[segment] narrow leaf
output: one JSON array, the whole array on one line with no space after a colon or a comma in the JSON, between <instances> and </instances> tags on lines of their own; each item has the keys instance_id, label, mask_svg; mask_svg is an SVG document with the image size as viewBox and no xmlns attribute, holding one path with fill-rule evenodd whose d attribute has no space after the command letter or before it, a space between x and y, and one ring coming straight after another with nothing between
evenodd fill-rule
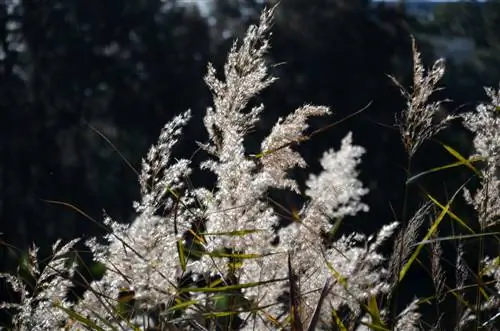
<instances>
[{"instance_id":1,"label":"narrow leaf","mask_svg":"<svg viewBox=\"0 0 500 331\"><path fill-rule=\"evenodd\" d=\"M385 326L382 320L382 319L376 298L375 296L371 296L368 300L367 310L372 320L372 325L376 326L382 329L385 329Z\"/></svg>"},{"instance_id":2,"label":"narrow leaf","mask_svg":"<svg viewBox=\"0 0 500 331\"><path fill-rule=\"evenodd\" d=\"M230 285L218 287L197 287L181 288L179 293L194 292L208 293L223 292L232 291L241 289L254 287L271 283L286 280L284 279L278 279L276 280L271 280L259 282L256 282L241 284Z\"/></svg>"},{"instance_id":3,"label":"narrow leaf","mask_svg":"<svg viewBox=\"0 0 500 331\"><path fill-rule=\"evenodd\" d=\"M422 172L411 177L407 180L406 184L410 184L414 182L420 178L424 176L432 173L437 172L451 168L458 167L464 165L468 166L469 162L471 165L472 163L484 160L484 158L480 157L473 157L473 158L462 160L456 162L441 166L430 169Z\"/></svg>"},{"instance_id":4,"label":"narrow leaf","mask_svg":"<svg viewBox=\"0 0 500 331\"><path fill-rule=\"evenodd\" d=\"M101 331L106 331L94 322L80 314L57 303L56 302L55 306L60 309L64 311L68 316L74 320L75 320L92 329L92 330Z\"/></svg>"},{"instance_id":5,"label":"narrow leaf","mask_svg":"<svg viewBox=\"0 0 500 331\"><path fill-rule=\"evenodd\" d=\"M446 211L446 212L451 218L459 223L463 228L467 229L470 233L475 234L474 230L470 227L461 219L448 208ZM445 210L445 207L429 194L426 194L429 199L436 205L443 210Z\"/></svg>"},{"instance_id":6,"label":"narrow leaf","mask_svg":"<svg viewBox=\"0 0 500 331\"><path fill-rule=\"evenodd\" d=\"M312 317L307 329L309 331L313 331L315 330L320 318L321 308L323 304L324 300L330 291L333 285L332 281L331 283L331 278L328 278L325 282L325 283L322 290Z\"/></svg>"},{"instance_id":7,"label":"narrow leaf","mask_svg":"<svg viewBox=\"0 0 500 331\"><path fill-rule=\"evenodd\" d=\"M264 255L260 254L253 254L249 253L249 254L236 253L216 252L207 252L206 255L213 257L217 257L222 258L227 257L225 258L244 259L253 259L260 258Z\"/></svg>"},{"instance_id":8,"label":"narrow leaf","mask_svg":"<svg viewBox=\"0 0 500 331\"><path fill-rule=\"evenodd\" d=\"M206 236L210 235L213 236L243 236L254 233L262 232L264 230L260 229L246 229L242 230L238 230L225 232L216 232L208 233L210 232L202 233L201 234Z\"/></svg>"},{"instance_id":9,"label":"narrow leaf","mask_svg":"<svg viewBox=\"0 0 500 331\"><path fill-rule=\"evenodd\" d=\"M457 151L450 146L447 145L443 143L440 144L452 155L460 161L464 163L464 165L471 169L476 175L481 176L481 173L474 167L470 161L464 157Z\"/></svg>"},{"instance_id":10,"label":"narrow leaf","mask_svg":"<svg viewBox=\"0 0 500 331\"><path fill-rule=\"evenodd\" d=\"M421 241L411 246L414 246L430 244L443 241L460 240L471 239L481 237L491 236L495 236L500 235L500 232L494 232L490 233L483 233L467 235L459 235L442 237L426 240Z\"/></svg>"},{"instance_id":11,"label":"narrow leaf","mask_svg":"<svg viewBox=\"0 0 500 331\"><path fill-rule=\"evenodd\" d=\"M292 255L288 254L288 279L289 283L290 297L289 301L291 314L291 331L302 331L303 328L299 312L300 308L300 304L299 291L297 282L297 278L292 268L291 261L291 256Z\"/></svg>"},{"instance_id":12,"label":"narrow leaf","mask_svg":"<svg viewBox=\"0 0 500 331\"><path fill-rule=\"evenodd\" d=\"M185 272L187 263L185 254L183 241L184 240L181 239L177 240L177 246L179 261L182 271Z\"/></svg>"},{"instance_id":13,"label":"narrow leaf","mask_svg":"<svg viewBox=\"0 0 500 331\"><path fill-rule=\"evenodd\" d=\"M198 300L191 300L187 301L178 301L180 302L168 308L167 311L171 311L182 310L189 307L190 306L196 304L200 303L199 302Z\"/></svg>"},{"instance_id":14,"label":"narrow leaf","mask_svg":"<svg viewBox=\"0 0 500 331\"><path fill-rule=\"evenodd\" d=\"M456 191L446 206L443 207L441 212L431 226L424 238L423 241L429 240L432 236L437 230L441 222L446 214L447 214L454 199L457 195L463 188L465 184ZM418 256L424 245L418 245L413 253L401 270L399 276L400 283L405 276L411 266ZM438 201L429 194L426 195L434 202Z\"/></svg>"},{"instance_id":15,"label":"narrow leaf","mask_svg":"<svg viewBox=\"0 0 500 331\"><path fill-rule=\"evenodd\" d=\"M334 320L335 324L338 328L341 331L348 331L348 330L340 318L336 310L334 309L332 309L332 313Z\"/></svg>"}]
</instances>

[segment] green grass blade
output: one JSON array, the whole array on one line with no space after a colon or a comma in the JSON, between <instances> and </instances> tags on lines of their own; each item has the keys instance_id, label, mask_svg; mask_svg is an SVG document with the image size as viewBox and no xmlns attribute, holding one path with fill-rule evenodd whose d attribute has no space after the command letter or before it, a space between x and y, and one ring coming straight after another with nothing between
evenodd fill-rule
<instances>
[{"instance_id":1,"label":"green grass blade","mask_svg":"<svg viewBox=\"0 0 500 331\"><path fill-rule=\"evenodd\" d=\"M224 258L243 259L254 259L263 257L263 255L261 254L250 253L246 254L242 253L229 253L217 251L215 252L206 252L205 254L212 257Z\"/></svg>"},{"instance_id":2,"label":"green grass blade","mask_svg":"<svg viewBox=\"0 0 500 331\"><path fill-rule=\"evenodd\" d=\"M209 232L200 233L201 235L208 236L244 236L250 234L261 232L264 231L261 229L246 229L242 230L238 230L225 232L213 232L209 233Z\"/></svg>"},{"instance_id":3,"label":"green grass blade","mask_svg":"<svg viewBox=\"0 0 500 331\"><path fill-rule=\"evenodd\" d=\"M335 324L340 331L348 331L347 327L345 326L340 317L335 309L332 309L332 313Z\"/></svg>"},{"instance_id":4,"label":"green grass blade","mask_svg":"<svg viewBox=\"0 0 500 331\"><path fill-rule=\"evenodd\" d=\"M190 307L192 305L199 303L199 301L198 300L194 300L184 301L179 300L179 303L176 304L168 308L167 311L170 311L183 310L186 308Z\"/></svg>"},{"instance_id":5,"label":"green grass blade","mask_svg":"<svg viewBox=\"0 0 500 331\"><path fill-rule=\"evenodd\" d=\"M452 219L456 221L464 228L468 230L471 234L475 234L475 231L470 227L461 219L448 208L447 208L446 212ZM427 192L426 196L436 205L442 210L445 210L445 207L429 194Z\"/></svg>"},{"instance_id":6,"label":"green grass blade","mask_svg":"<svg viewBox=\"0 0 500 331\"><path fill-rule=\"evenodd\" d=\"M436 219L432 224L430 228L424 238L423 241L429 240L432 236L437 230L440 224L444 217L448 212L453 201L459 192L461 192L464 185L462 185L454 194L453 196L446 206L443 207L440 213ZM417 245L415 250L409 259L405 264L401 270L399 276L399 281L401 282L407 273L411 266L418 256L420 252L424 246L424 244ZM438 201L429 194L426 195L435 203ZM460 220L462 223L464 222Z\"/></svg>"},{"instance_id":7,"label":"green grass blade","mask_svg":"<svg viewBox=\"0 0 500 331\"><path fill-rule=\"evenodd\" d=\"M106 331L94 322L80 314L57 303L55 303L54 306L64 311L68 316L74 320L79 322L93 330L100 331Z\"/></svg>"},{"instance_id":8,"label":"green grass blade","mask_svg":"<svg viewBox=\"0 0 500 331\"><path fill-rule=\"evenodd\" d=\"M472 163L484 160L484 158L478 157L474 157L469 159L460 160L456 162L441 166L430 169L422 172L411 177L407 180L406 184L410 184L414 182L420 178L424 176L432 173L437 172L451 168L462 166L464 165L469 167Z\"/></svg>"},{"instance_id":9,"label":"green grass blade","mask_svg":"<svg viewBox=\"0 0 500 331\"><path fill-rule=\"evenodd\" d=\"M481 176L481 173L472 165L471 161L462 156L461 154L450 146L447 145L443 143L441 143L442 147L449 152L449 153L460 161L464 163L463 164L472 170L476 175Z\"/></svg>"},{"instance_id":10,"label":"green grass blade","mask_svg":"<svg viewBox=\"0 0 500 331\"><path fill-rule=\"evenodd\" d=\"M331 278L328 278L325 282L319 298L314 312L307 329L308 331L312 331L316 330L316 327L319 321L321 312L321 308L323 304L324 300L334 284L331 282Z\"/></svg>"},{"instance_id":11,"label":"green grass blade","mask_svg":"<svg viewBox=\"0 0 500 331\"><path fill-rule=\"evenodd\" d=\"M480 237L493 236L500 235L500 232L492 232L490 233L484 233L465 235L457 235L453 236L439 237L434 239L424 240L417 243L411 246L425 245L443 241L461 240L472 239Z\"/></svg>"},{"instance_id":12,"label":"green grass blade","mask_svg":"<svg viewBox=\"0 0 500 331\"><path fill-rule=\"evenodd\" d=\"M186 266L187 264L186 257L184 249L184 244L182 239L178 239L180 240L177 240L177 248L179 260L180 265L183 272L186 272Z\"/></svg>"},{"instance_id":13,"label":"green grass blade","mask_svg":"<svg viewBox=\"0 0 500 331\"><path fill-rule=\"evenodd\" d=\"M400 283L405 276L411 266L418 256L420 252L424 246L423 244L417 246L415 250L409 259L400 271L399 279ZM446 214L447 209L449 209L450 205L451 204L447 204L445 209L441 211L440 215L437 218L433 223L428 232L424 238L424 240L427 240L436 232L439 225L444 218Z\"/></svg>"},{"instance_id":14,"label":"green grass blade","mask_svg":"<svg viewBox=\"0 0 500 331\"><path fill-rule=\"evenodd\" d=\"M205 317L210 318L218 318L234 316L240 314L240 311L225 311L221 312L210 312L201 314Z\"/></svg>"},{"instance_id":15,"label":"green grass blade","mask_svg":"<svg viewBox=\"0 0 500 331\"><path fill-rule=\"evenodd\" d=\"M373 330L387 330L383 322L378 305L377 301L375 296L373 296L368 299L368 304L366 307L367 312L368 312L371 317L372 321L370 324Z\"/></svg>"},{"instance_id":16,"label":"green grass blade","mask_svg":"<svg viewBox=\"0 0 500 331\"><path fill-rule=\"evenodd\" d=\"M271 283L286 280L289 278L285 278L283 279L271 280L259 282L254 282L242 284L229 285L225 286L217 287L192 287L184 288L180 289L180 293L193 292L212 293L221 292L234 291L242 289L254 287Z\"/></svg>"}]
</instances>

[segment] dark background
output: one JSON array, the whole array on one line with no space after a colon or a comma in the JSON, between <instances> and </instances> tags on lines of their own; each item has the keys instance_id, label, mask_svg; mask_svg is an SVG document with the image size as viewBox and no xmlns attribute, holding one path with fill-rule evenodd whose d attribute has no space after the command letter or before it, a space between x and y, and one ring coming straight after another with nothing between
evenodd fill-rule
<instances>
[{"instance_id":1,"label":"dark background","mask_svg":"<svg viewBox=\"0 0 500 331\"><path fill-rule=\"evenodd\" d=\"M207 60L222 66L233 39L243 34L247 26L258 18L263 2L255 0L184 1L135 0L3 0L0 5L0 230L0 271L14 271L28 248L34 241L46 255L56 238L86 237L99 233L99 227L73 209L47 200L58 201L74 205L96 220L101 220L103 209L116 220L128 222L133 218L132 201L139 198L136 175L114 148L95 131L105 136L136 169L163 125L174 115L191 107L194 117L178 150L181 155L189 157L195 148L194 141L204 141L206 134L201 121L205 108L210 105L210 96L203 82ZM443 113L469 111L484 98L483 85L496 87L500 79L500 1L453 3L384 3L359 0L282 0L277 10L269 61L278 64L272 70L280 79L260 97L267 108L254 136L249 138L249 148L255 150L260 137L268 132L275 120L305 103L328 105L335 111L332 118L312 121L315 129L340 119L373 102L366 111L299 146L311 168L296 173L303 181L309 172L319 170L318 159L326 148L339 146L341 138L351 129L354 133L354 142L367 148L361 170L363 182L372 190L365 200L372 210L344 223L345 229L371 232L401 216L407 160L398 132L392 127L395 116L406 104L386 74L392 74L408 87L411 82L412 64L410 34L415 36L427 67L439 56L447 57L448 69L443 84L447 87L436 96L451 99L442 109ZM443 203L471 174L465 170L456 169L424 178L419 183ZM423 146L413 162L412 173L454 161L436 142L431 141ZM471 136L457 122L437 138L467 156L471 153ZM475 226L469 208L459 201L454 211ZM417 187L410 191L410 212L423 202ZM210 184L208 177L201 173L194 176L193 183ZM291 209L300 199L284 199ZM414 278L425 277L417 272Z\"/></svg>"}]
</instances>

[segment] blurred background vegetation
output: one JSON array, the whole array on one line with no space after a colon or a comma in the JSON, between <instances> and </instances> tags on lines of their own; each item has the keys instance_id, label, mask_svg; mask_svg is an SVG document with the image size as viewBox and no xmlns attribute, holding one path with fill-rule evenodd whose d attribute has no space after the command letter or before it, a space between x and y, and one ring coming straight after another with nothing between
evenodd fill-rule
<instances>
[{"instance_id":1,"label":"blurred background vegetation","mask_svg":"<svg viewBox=\"0 0 500 331\"><path fill-rule=\"evenodd\" d=\"M203 82L207 60L221 66L233 39L243 33L248 25L256 21L263 6L276 1L248 0L7 0L0 2L0 233L0 271L14 271L27 247L34 242L46 251L57 238L87 237L99 233L99 227L74 209L49 201L58 201L73 205L100 222L103 209L115 219L127 222L133 219L132 201L139 198L136 175L123 158L137 169L148 148L156 139L162 126L174 115L191 107L194 118L178 151L183 156L192 156L196 142L206 139L201 120L205 107L210 106L210 96ZM309 162L310 168L295 174L304 180L310 171L319 171L318 158L326 148L339 146L341 138L351 129L354 133L354 142L368 149L361 169L363 182L372 190L366 200L372 211L345 223L345 228L372 231L400 216L407 168L407 159L397 130L392 127L395 116L406 106L397 89L386 74L391 74L408 87L411 83L412 65L410 36L414 34L427 66L439 57L446 57L448 70L438 97L452 100L443 106L443 113L469 111L484 98L483 86L497 87L500 79L500 1L435 2L431 1L391 2L360 0L281 0L277 13L269 59L279 80L261 96L267 107L264 116L249 144L249 149L256 151L258 139L268 132L275 120L305 103L329 105L334 111L334 117L313 122L316 128L332 123L371 103L366 111L320 135L299 147ZM466 170L456 169L424 178L420 184L443 202L472 174ZM411 173L455 161L437 142L429 142L417 155ZM457 124L436 138L466 155L471 152L470 135ZM300 199L282 196L283 203L290 208L297 207ZM201 173L194 176L193 183L207 184L212 179ZM457 204L458 213L465 219L470 211L462 202ZM413 209L421 203L417 198L412 200Z\"/></svg>"}]
</instances>

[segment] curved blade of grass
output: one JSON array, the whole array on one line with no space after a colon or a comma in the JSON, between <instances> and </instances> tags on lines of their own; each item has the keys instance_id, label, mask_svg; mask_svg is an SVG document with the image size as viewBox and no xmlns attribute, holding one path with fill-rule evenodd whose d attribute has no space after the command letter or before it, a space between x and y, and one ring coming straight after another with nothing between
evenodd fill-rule
<instances>
[{"instance_id":1,"label":"curved blade of grass","mask_svg":"<svg viewBox=\"0 0 500 331\"><path fill-rule=\"evenodd\" d=\"M347 278L345 277L334 268L332 264L327 261L325 261L329 270L338 283L345 287L347 286Z\"/></svg>"},{"instance_id":2,"label":"curved blade of grass","mask_svg":"<svg viewBox=\"0 0 500 331\"><path fill-rule=\"evenodd\" d=\"M193 229L189 229L188 232L195 238L197 242L202 244L204 245L208 244L203 236L197 233Z\"/></svg>"},{"instance_id":3,"label":"curved blade of grass","mask_svg":"<svg viewBox=\"0 0 500 331\"><path fill-rule=\"evenodd\" d=\"M180 301L179 299L179 303L176 304L168 308L167 311L171 312L169 311L183 310L186 308L187 308L192 305L199 303L199 301L198 300Z\"/></svg>"},{"instance_id":4,"label":"curved blade of grass","mask_svg":"<svg viewBox=\"0 0 500 331\"><path fill-rule=\"evenodd\" d=\"M227 317L236 315L240 314L240 311L226 311L224 312L215 312L203 313L202 315L205 317L212 318L216 318Z\"/></svg>"},{"instance_id":5,"label":"curved blade of grass","mask_svg":"<svg viewBox=\"0 0 500 331\"><path fill-rule=\"evenodd\" d=\"M259 313L263 315L267 321L268 321L276 327L276 329L279 329L279 327L284 328L281 324L276 317L272 316L271 314L264 310L259 311ZM270 305L267 306L263 308L266 308L272 306Z\"/></svg>"},{"instance_id":6,"label":"curved blade of grass","mask_svg":"<svg viewBox=\"0 0 500 331\"><path fill-rule=\"evenodd\" d=\"M328 278L325 282L325 283L322 290L312 317L309 324L307 328L308 331L312 331L316 330L317 323L319 322L320 315L322 306L325 298L331 289L333 285L332 281L331 283L331 278Z\"/></svg>"},{"instance_id":7,"label":"curved blade of grass","mask_svg":"<svg viewBox=\"0 0 500 331\"><path fill-rule=\"evenodd\" d=\"M470 227L462 220L448 208L446 212L452 219L456 221L464 228L468 230L471 234L475 234L475 231ZM426 196L436 205L442 210L446 208L428 193L426 193ZM461 186L460 191L464 186L465 184Z\"/></svg>"},{"instance_id":8,"label":"curved blade of grass","mask_svg":"<svg viewBox=\"0 0 500 331\"><path fill-rule=\"evenodd\" d=\"M177 249L179 261L179 263L183 272L187 271L186 270L186 265L187 263L185 254L184 249L183 239L181 238L177 240ZM178 231L177 220L178 206L178 199L175 203L174 208L174 233L177 238L179 234Z\"/></svg>"},{"instance_id":9,"label":"curved blade of grass","mask_svg":"<svg viewBox=\"0 0 500 331\"><path fill-rule=\"evenodd\" d=\"M348 331L348 330L340 318L336 310L334 309L332 309L332 313L334 320L335 325L337 326L340 331Z\"/></svg>"},{"instance_id":10,"label":"curved blade of grass","mask_svg":"<svg viewBox=\"0 0 500 331\"><path fill-rule=\"evenodd\" d=\"M400 283L404 277L424 246L423 244L417 246L415 250L409 259L400 271L399 278ZM450 202L443 211L442 209L440 214L435 221L434 221L427 234L425 235L424 240L428 240L437 229L446 214L447 208L448 210L450 206Z\"/></svg>"},{"instance_id":11,"label":"curved blade of grass","mask_svg":"<svg viewBox=\"0 0 500 331\"><path fill-rule=\"evenodd\" d=\"M464 157L457 151L450 146L447 145L443 143L441 143L442 147L449 152L449 153L460 161L464 163L464 165L471 169L476 175L481 176L481 173L474 167L470 161Z\"/></svg>"},{"instance_id":12,"label":"curved blade of grass","mask_svg":"<svg viewBox=\"0 0 500 331\"><path fill-rule=\"evenodd\" d=\"M375 296L371 296L368 300L368 305L365 307L372 319L372 323L370 323L370 327L374 330L387 330L382 320L382 319L376 298Z\"/></svg>"},{"instance_id":13,"label":"curved blade of grass","mask_svg":"<svg viewBox=\"0 0 500 331\"><path fill-rule=\"evenodd\" d=\"M192 292L211 293L222 292L233 291L248 288L254 287L271 283L281 281L287 280L287 277L282 279L270 280L266 281L241 284L230 285L218 287L195 287L181 288L179 292L180 293Z\"/></svg>"},{"instance_id":14,"label":"curved blade of grass","mask_svg":"<svg viewBox=\"0 0 500 331\"><path fill-rule=\"evenodd\" d=\"M236 253L216 252L206 252L205 254L211 257L227 258L242 259L254 259L263 257L265 255L253 253L243 254L245 253Z\"/></svg>"},{"instance_id":15,"label":"curved blade of grass","mask_svg":"<svg viewBox=\"0 0 500 331\"><path fill-rule=\"evenodd\" d=\"M178 239L180 240L177 240L177 249L178 253L179 263L183 272L185 272L187 263L186 256L185 256L183 240L182 239Z\"/></svg>"},{"instance_id":16,"label":"curved blade of grass","mask_svg":"<svg viewBox=\"0 0 500 331\"><path fill-rule=\"evenodd\" d=\"M337 218L335 221L331 231L330 232L330 233L333 237L337 232L341 225L343 221L343 218Z\"/></svg>"},{"instance_id":17,"label":"curved blade of grass","mask_svg":"<svg viewBox=\"0 0 500 331\"><path fill-rule=\"evenodd\" d=\"M299 313L300 309L300 305L299 290L297 282L297 278L293 270L291 262L291 256L292 255L288 254L288 280L289 284L290 296L289 300L291 315L290 313L291 321L291 331L302 331L303 327Z\"/></svg>"},{"instance_id":18,"label":"curved blade of grass","mask_svg":"<svg viewBox=\"0 0 500 331\"><path fill-rule=\"evenodd\" d=\"M430 244L443 241L460 240L471 239L480 237L493 236L500 235L500 232L493 232L489 233L485 233L466 235L457 235L453 236L439 237L434 239L424 240L419 242L412 245L412 247L414 246Z\"/></svg>"},{"instance_id":19,"label":"curved blade of grass","mask_svg":"<svg viewBox=\"0 0 500 331\"><path fill-rule=\"evenodd\" d=\"M72 310L62 306L60 304L56 303L55 302L54 306L62 310L71 318L94 330L99 331L106 331L94 322L80 314ZM111 325L107 325L109 326L111 327Z\"/></svg>"},{"instance_id":20,"label":"curved blade of grass","mask_svg":"<svg viewBox=\"0 0 500 331\"><path fill-rule=\"evenodd\" d=\"M460 160L456 162L441 166L437 167L424 171L409 178L406 182L406 184L410 184L414 182L420 178L424 176L432 173L437 172L451 168L462 166L464 165L469 167L469 164L480 161L484 160L484 158L480 157L473 157L473 158L462 160Z\"/></svg>"},{"instance_id":21,"label":"curved blade of grass","mask_svg":"<svg viewBox=\"0 0 500 331\"><path fill-rule=\"evenodd\" d=\"M217 318L232 316L240 314L242 312L254 312L265 308L269 306L264 306L262 307L256 307L249 309L244 308L244 309L233 311L226 311L206 312L202 314L202 315L206 317ZM263 313L272 323L276 325L280 325L278 321L272 317L266 315L269 315L263 311L260 313Z\"/></svg>"},{"instance_id":22,"label":"curved blade of grass","mask_svg":"<svg viewBox=\"0 0 500 331\"><path fill-rule=\"evenodd\" d=\"M499 312L490 319L482 324L483 329L484 328L493 322L498 319L500 319L500 312Z\"/></svg>"},{"instance_id":23,"label":"curved blade of grass","mask_svg":"<svg viewBox=\"0 0 500 331\"><path fill-rule=\"evenodd\" d=\"M208 287L212 287L210 288L217 287L220 283L221 285L224 281L224 279L223 278L218 278L220 279L217 279L212 282L211 281Z\"/></svg>"},{"instance_id":24,"label":"curved blade of grass","mask_svg":"<svg viewBox=\"0 0 500 331\"><path fill-rule=\"evenodd\" d=\"M233 231L225 232L216 232L208 233L210 232L199 233L202 235L209 236L207 235L214 236L243 236L254 233L260 232L264 231L261 229L246 229L242 230Z\"/></svg>"},{"instance_id":25,"label":"curved blade of grass","mask_svg":"<svg viewBox=\"0 0 500 331\"><path fill-rule=\"evenodd\" d=\"M440 213L436 219L432 224L430 228L424 238L423 241L429 240L432 236L437 230L446 213L447 215L451 205L458 194L463 188L465 184L456 191L448 203L442 209ZM405 264L401 270L399 276L399 282L401 282L424 246L423 244L418 245L413 253L409 259ZM429 194L426 195L434 202L438 201ZM464 222L460 220L462 223Z\"/></svg>"},{"instance_id":26,"label":"curved blade of grass","mask_svg":"<svg viewBox=\"0 0 500 331\"><path fill-rule=\"evenodd\" d=\"M141 255L141 254L125 241L120 237L115 234L112 229L102 224L74 205L63 201L52 200L40 199L42 201L53 204L61 205L69 208L75 211L82 216L88 219L105 231L110 234L118 240L119 240L122 245L129 249L140 258L144 261L146 261L145 257Z\"/></svg>"}]
</instances>

